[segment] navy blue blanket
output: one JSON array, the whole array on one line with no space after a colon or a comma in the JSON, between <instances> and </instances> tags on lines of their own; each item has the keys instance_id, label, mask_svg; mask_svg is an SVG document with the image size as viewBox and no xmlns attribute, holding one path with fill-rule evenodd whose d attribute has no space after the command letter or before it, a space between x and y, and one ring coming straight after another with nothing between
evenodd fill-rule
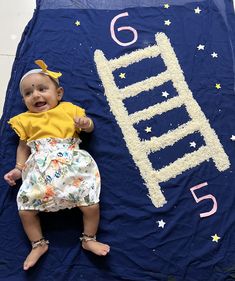
<instances>
[{"instance_id":1,"label":"navy blue blanket","mask_svg":"<svg viewBox=\"0 0 235 281\"><path fill-rule=\"evenodd\" d=\"M232 1L226 0L180 0L176 1L134 0L85 0L78 1L70 0L38 0L33 17L25 29L17 51L8 88L0 130L0 281L38 280L77 281L103 280L158 281L235 281L235 171L233 170L235 155L234 28L234 15ZM43 59L51 70L63 72L61 83L65 90L64 100L72 102L85 108L87 113L95 122L95 131L90 135L82 135L83 145L97 161L102 177L101 208L101 218L98 236L100 241L111 244L111 251L107 257L97 257L81 249L79 238L82 232L81 213L76 209L40 214L45 235L50 241L50 248L34 268L24 273L22 264L30 249L30 245L21 225L16 206L16 196L19 186L11 188L4 182L3 175L15 165L15 155L18 139L7 123L11 117L25 110L18 88L20 78L28 69L35 68L34 59Z\"/></svg>"}]
</instances>

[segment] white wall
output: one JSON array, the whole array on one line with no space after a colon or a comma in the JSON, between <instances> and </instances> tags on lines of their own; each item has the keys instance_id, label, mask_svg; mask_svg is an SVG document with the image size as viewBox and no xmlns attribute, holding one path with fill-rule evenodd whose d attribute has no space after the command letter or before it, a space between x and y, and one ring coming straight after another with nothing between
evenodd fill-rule
<instances>
[{"instance_id":1,"label":"white wall","mask_svg":"<svg viewBox=\"0 0 235 281\"><path fill-rule=\"evenodd\" d=\"M36 0L0 0L0 117L2 114L2 110L4 103L7 86L10 79L12 64L13 64L17 47L24 29L27 24L32 17L34 10L36 6Z\"/></svg>"}]
</instances>

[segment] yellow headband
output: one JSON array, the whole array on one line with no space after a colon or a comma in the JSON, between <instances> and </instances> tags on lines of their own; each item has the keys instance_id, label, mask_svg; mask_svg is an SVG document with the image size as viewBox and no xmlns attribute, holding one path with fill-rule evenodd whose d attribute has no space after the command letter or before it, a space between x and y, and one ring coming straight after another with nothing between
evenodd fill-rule
<instances>
[{"instance_id":1,"label":"yellow headband","mask_svg":"<svg viewBox=\"0 0 235 281\"><path fill-rule=\"evenodd\" d=\"M54 72L47 69L47 67L46 63L42 60L36 60L35 63L41 68L39 69L33 69L24 74L20 81L19 85L20 87L20 92L21 90L21 84L24 78L31 74L42 73L49 76L50 77L59 85L59 77L62 76L62 73L58 72Z\"/></svg>"},{"instance_id":2,"label":"yellow headband","mask_svg":"<svg viewBox=\"0 0 235 281\"><path fill-rule=\"evenodd\" d=\"M43 60L36 60L35 63L36 64L42 69L42 72L48 75L52 78L57 79L61 76L62 76L62 73L60 72L54 72L47 69L48 66L46 64Z\"/></svg>"}]
</instances>

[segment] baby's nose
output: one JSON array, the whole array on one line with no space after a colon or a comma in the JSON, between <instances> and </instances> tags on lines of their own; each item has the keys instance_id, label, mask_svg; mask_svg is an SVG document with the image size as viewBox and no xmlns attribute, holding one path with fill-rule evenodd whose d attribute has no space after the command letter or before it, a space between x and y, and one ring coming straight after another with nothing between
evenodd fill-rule
<instances>
[{"instance_id":1,"label":"baby's nose","mask_svg":"<svg viewBox=\"0 0 235 281\"><path fill-rule=\"evenodd\" d=\"M33 96L36 98L40 97L40 92L38 90L34 90L33 92Z\"/></svg>"}]
</instances>

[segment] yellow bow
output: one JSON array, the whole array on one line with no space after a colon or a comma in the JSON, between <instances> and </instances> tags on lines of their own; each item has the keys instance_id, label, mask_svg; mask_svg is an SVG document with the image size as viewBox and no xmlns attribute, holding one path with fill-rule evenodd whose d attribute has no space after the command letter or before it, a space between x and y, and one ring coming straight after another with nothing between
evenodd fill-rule
<instances>
[{"instance_id":1,"label":"yellow bow","mask_svg":"<svg viewBox=\"0 0 235 281\"><path fill-rule=\"evenodd\" d=\"M61 75L62 77L62 73L60 72L54 72L47 69L48 66L46 64L43 60L36 60L35 63L41 68L43 72L47 74L51 77L55 79L58 79Z\"/></svg>"}]
</instances>

